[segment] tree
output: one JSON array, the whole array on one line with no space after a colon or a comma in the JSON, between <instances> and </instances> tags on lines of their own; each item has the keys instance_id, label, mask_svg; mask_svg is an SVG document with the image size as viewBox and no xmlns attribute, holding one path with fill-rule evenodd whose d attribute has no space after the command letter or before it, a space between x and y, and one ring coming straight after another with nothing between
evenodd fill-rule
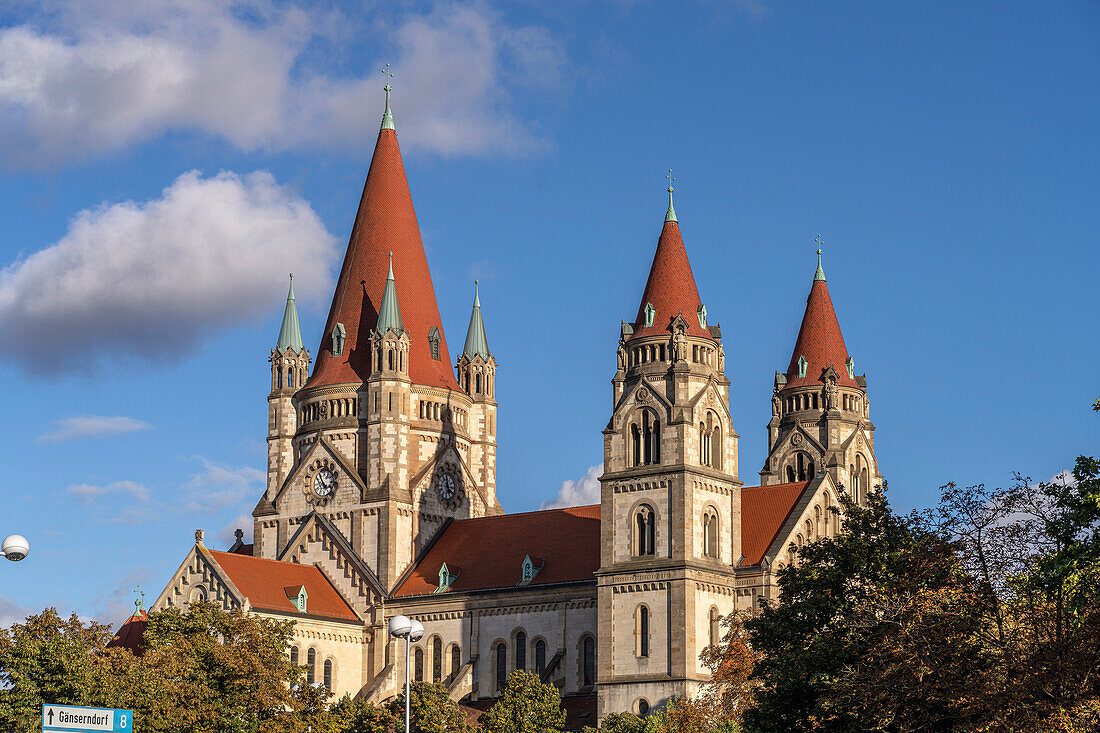
<instances>
[{"instance_id":1,"label":"tree","mask_svg":"<svg viewBox=\"0 0 1100 733\"><path fill-rule=\"evenodd\" d=\"M499 700L479 720L482 728L493 733L540 733L544 731L560 731L564 725L566 714L561 705L560 694L556 687L542 683L538 674L522 670L516 670L511 674Z\"/></svg>"},{"instance_id":2,"label":"tree","mask_svg":"<svg viewBox=\"0 0 1100 733\"><path fill-rule=\"evenodd\" d=\"M53 608L48 608L40 614L29 616L24 623L0 630L0 730L20 733L40 730L42 704L49 702L84 706L90 702L90 678L96 662L95 654L103 651L111 636L109 627L93 622L85 624L74 614L67 619L61 618Z\"/></svg>"},{"instance_id":3,"label":"tree","mask_svg":"<svg viewBox=\"0 0 1100 733\"><path fill-rule=\"evenodd\" d=\"M327 724L320 728L314 726L313 733L380 733L387 733L392 730L396 722L393 714L389 711L362 700L354 700L346 694L330 707Z\"/></svg>"},{"instance_id":4,"label":"tree","mask_svg":"<svg viewBox=\"0 0 1100 733\"><path fill-rule=\"evenodd\" d=\"M418 733L466 733L470 728L462 711L457 702L451 700L445 687L441 684L417 682L411 684L410 697L411 728ZM393 716L396 733L404 733L404 716L405 696L403 691L386 706L386 710Z\"/></svg>"},{"instance_id":5,"label":"tree","mask_svg":"<svg viewBox=\"0 0 1100 733\"><path fill-rule=\"evenodd\" d=\"M607 733L644 733L646 725L645 720L632 713L612 713L604 718L598 729L587 726L584 729L584 733L593 733L598 730Z\"/></svg>"},{"instance_id":6,"label":"tree","mask_svg":"<svg viewBox=\"0 0 1100 733\"><path fill-rule=\"evenodd\" d=\"M918 667L897 670L888 656L874 662L876 651L896 645L909 627L902 619L920 620L922 629L936 615L918 612L931 597L937 599L929 608L933 612L940 603L973 590L952 546L913 517L900 517L890 510L883 491L870 493L865 508L842 496L845 531L833 538L822 538L800 549L795 563L779 571L779 599L745 624L753 652L759 655L753 675L760 684L754 707L745 712L746 731L918 730L921 724L934 731L963 727L973 711L954 702L954 690L930 685L913 668L957 663L966 674L951 684L962 687L980 682L982 660L972 658L973 648L964 628L951 644L937 646L938 660L923 652ZM852 681L867 678L898 685L892 697L888 686L872 709L852 698ZM900 720L908 711L918 711L912 721ZM883 719L869 720L868 714L883 714Z\"/></svg>"}]
</instances>

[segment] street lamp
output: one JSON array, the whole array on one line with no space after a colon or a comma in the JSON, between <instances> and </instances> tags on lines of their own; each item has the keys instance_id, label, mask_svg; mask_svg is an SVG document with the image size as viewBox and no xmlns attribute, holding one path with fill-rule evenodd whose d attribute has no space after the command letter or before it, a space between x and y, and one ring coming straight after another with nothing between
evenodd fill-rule
<instances>
[{"instance_id":1,"label":"street lamp","mask_svg":"<svg viewBox=\"0 0 1100 733\"><path fill-rule=\"evenodd\" d=\"M405 733L410 733L410 686L409 657L411 643L418 641L423 637L424 627L420 622L402 615L398 615L391 618L389 622L389 631L392 637L406 640L405 689Z\"/></svg>"},{"instance_id":2,"label":"street lamp","mask_svg":"<svg viewBox=\"0 0 1100 733\"><path fill-rule=\"evenodd\" d=\"M21 535L14 534L5 538L0 546L0 555L11 561L19 561L25 558L29 553L29 542Z\"/></svg>"}]
</instances>

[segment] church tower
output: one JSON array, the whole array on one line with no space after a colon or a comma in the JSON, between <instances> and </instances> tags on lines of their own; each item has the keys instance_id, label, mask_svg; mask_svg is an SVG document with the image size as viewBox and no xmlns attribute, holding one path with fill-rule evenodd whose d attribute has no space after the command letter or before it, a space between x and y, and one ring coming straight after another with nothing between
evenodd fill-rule
<instances>
[{"instance_id":1,"label":"church tower","mask_svg":"<svg viewBox=\"0 0 1100 733\"><path fill-rule=\"evenodd\" d=\"M495 403L491 384L495 363L485 348L480 358L481 392L462 389L454 373L390 107L390 87L387 83L385 112L312 372L303 386L304 369L280 383L273 355L273 374L272 463L267 490L255 509L254 551L258 556L295 562L335 557L334 571L349 582L349 596L367 608L392 590L401 575L448 521L502 513L495 491ZM292 354L308 367L294 313ZM489 433L481 426L489 412Z\"/></svg>"},{"instance_id":2,"label":"church tower","mask_svg":"<svg viewBox=\"0 0 1100 733\"><path fill-rule=\"evenodd\" d=\"M271 387L268 399L268 471L267 488L268 494L281 485L294 465L293 438L297 428L297 415L293 400L294 393L304 382L309 372L310 354L303 344L295 302L292 276L277 344L272 350L269 359L271 366Z\"/></svg>"},{"instance_id":3,"label":"church tower","mask_svg":"<svg viewBox=\"0 0 1100 733\"><path fill-rule=\"evenodd\" d=\"M635 320L621 325L617 370L613 379L613 413L604 433L604 471L601 481L601 566L597 573L599 620L598 716L626 710L643 713L674 696L690 695L707 675L697 656L709 643L710 618L732 611L735 588L734 566L741 560L741 513L737 434L733 428L720 327L709 322L706 308L700 299L673 205L670 184L668 210Z\"/></svg>"},{"instance_id":4,"label":"church tower","mask_svg":"<svg viewBox=\"0 0 1100 733\"><path fill-rule=\"evenodd\" d=\"M769 455L760 474L762 485L773 485L811 479L816 473L827 471L838 485L845 487L856 501L862 503L870 489L882 483L874 450L874 425L870 422L866 375L856 375L854 360L849 354L834 310L818 249L818 263L798 335L786 373L776 372L772 402L772 417L768 425Z\"/></svg>"}]
</instances>

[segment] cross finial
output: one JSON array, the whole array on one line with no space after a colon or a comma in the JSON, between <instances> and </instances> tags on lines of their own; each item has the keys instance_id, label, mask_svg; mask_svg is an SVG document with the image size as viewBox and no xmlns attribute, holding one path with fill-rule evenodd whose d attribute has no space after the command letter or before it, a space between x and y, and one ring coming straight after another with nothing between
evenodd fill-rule
<instances>
[{"instance_id":1,"label":"cross finial","mask_svg":"<svg viewBox=\"0 0 1100 733\"><path fill-rule=\"evenodd\" d=\"M390 70L390 66L387 62L382 70L383 75L387 77L387 82L384 88L386 98L385 109L382 124L382 129L395 129L390 106L390 94L392 87L389 81L395 75Z\"/></svg>"},{"instance_id":2,"label":"cross finial","mask_svg":"<svg viewBox=\"0 0 1100 733\"><path fill-rule=\"evenodd\" d=\"M817 254L818 258L817 269L815 273L814 281L825 281L825 276L823 271L821 258L823 241L820 233L815 240L818 245Z\"/></svg>"},{"instance_id":3,"label":"cross finial","mask_svg":"<svg viewBox=\"0 0 1100 733\"><path fill-rule=\"evenodd\" d=\"M135 607L135 612L139 612L144 610L144 599L145 595L139 586L134 589L135 595L135 599L134 603Z\"/></svg>"},{"instance_id":4,"label":"cross finial","mask_svg":"<svg viewBox=\"0 0 1100 733\"><path fill-rule=\"evenodd\" d=\"M672 169L668 169L668 172L665 177L669 180L669 185L667 189L669 198L669 202L665 220L666 223L671 222L676 222L677 219L673 204L674 181L676 180L672 173Z\"/></svg>"}]
</instances>

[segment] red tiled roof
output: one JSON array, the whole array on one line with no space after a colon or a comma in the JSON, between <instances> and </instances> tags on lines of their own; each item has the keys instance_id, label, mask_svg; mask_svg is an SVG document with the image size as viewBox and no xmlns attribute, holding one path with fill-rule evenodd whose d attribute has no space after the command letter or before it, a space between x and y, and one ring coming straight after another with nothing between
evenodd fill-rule
<instances>
[{"instance_id":1,"label":"red tiled roof","mask_svg":"<svg viewBox=\"0 0 1100 733\"><path fill-rule=\"evenodd\" d=\"M144 634L148 620L148 613L144 610L139 610L126 620L105 647L109 648L120 647L128 649L134 654L139 655L144 652Z\"/></svg>"},{"instance_id":2,"label":"red tiled roof","mask_svg":"<svg viewBox=\"0 0 1100 733\"><path fill-rule=\"evenodd\" d=\"M759 564L767 550L775 539L809 482L805 481L769 486L742 487L741 493L742 507L742 553L745 557L743 564L747 566Z\"/></svg>"},{"instance_id":3,"label":"red tiled roof","mask_svg":"<svg viewBox=\"0 0 1100 733\"><path fill-rule=\"evenodd\" d=\"M848 375L846 363L849 356L833 306L825 280L815 280L812 286L799 332L786 375L788 381L785 388L821 384L821 374L831 364L839 376L839 383L851 387L857 387L855 380ZM808 363L806 377L798 378L798 358L803 355Z\"/></svg>"},{"instance_id":4,"label":"red tiled roof","mask_svg":"<svg viewBox=\"0 0 1100 733\"><path fill-rule=\"evenodd\" d=\"M698 311L701 301L679 227L678 222L666 222L663 227L654 256L648 280L639 305L632 338L670 333L668 327L672 319L682 312L688 324L688 334L710 338L710 333L699 326ZM656 312L652 327L645 328L645 305L651 302Z\"/></svg>"},{"instance_id":5,"label":"red tiled roof","mask_svg":"<svg viewBox=\"0 0 1100 733\"><path fill-rule=\"evenodd\" d=\"M459 592L514 587L520 582L523 559L529 555L535 563L545 557L545 563L531 582L531 586L592 580L600 562L600 505L593 505L454 521L448 526L396 592L396 597L432 594L438 586L440 568L444 562L452 572L460 565L461 569L449 592Z\"/></svg>"},{"instance_id":6,"label":"red tiled roof","mask_svg":"<svg viewBox=\"0 0 1100 733\"><path fill-rule=\"evenodd\" d=\"M369 334L376 324L389 266L389 252L393 252L393 267L402 322L412 342L409 363L410 377L413 383L460 389L453 372L425 252L395 131L383 128L379 135L321 342L307 387L365 381L371 373ZM341 357L332 356L331 332L337 322L344 323L347 337ZM439 360L432 360L428 336L431 326L438 327L442 338Z\"/></svg>"},{"instance_id":7,"label":"red tiled roof","mask_svg":"<svg viewBox=\"0 0 1100 733\"><path fill-rule=\"evenodd\" d=\"M237 554L252 556L253 554L253 549L254 545L251 543L247 544L241 544L236 550L232 549L228 551Z\"/></svg>"},{"instance_id":8,"label":"red tiled roof","mask_svg":"<svg viewBox=\"0 0 1100 733\"><path fill-rule=\"evenodd\" d=\"M218 564L255 609L282 612L297 613L297 609L288 597L285 589L292 586L305 586L307 595L307 615L355 621L359 618L316 566L284 562L219 551L210 551Z\"/></svg>"}]
</instances>

